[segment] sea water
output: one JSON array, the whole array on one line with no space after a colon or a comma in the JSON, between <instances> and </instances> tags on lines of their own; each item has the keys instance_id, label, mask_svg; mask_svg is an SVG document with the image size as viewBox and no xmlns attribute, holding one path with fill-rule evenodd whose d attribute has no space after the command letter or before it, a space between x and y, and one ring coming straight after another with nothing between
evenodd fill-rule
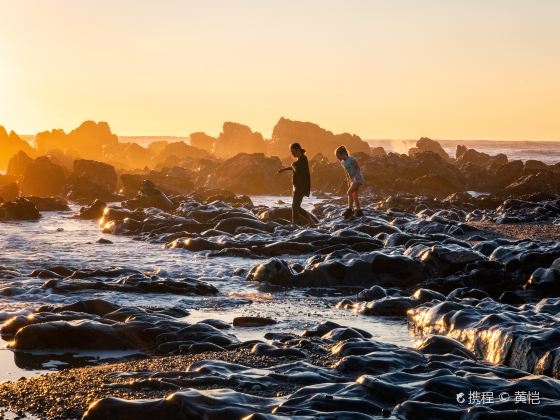
<instances>
[{"instance_id":1,"label":"sea water","mask_svg":"<svg viewBox=\"0 0 560 420\"><path fill-rule=\"evenodd\" d=\"M124 306L159 307L179 307L191 313L184 321L193 322L211 318L231 322L235 316L265 316L277 320L279 324L260 328L234 328L230 331L242 340L259 339L268 331L299 333L325 320L368 330L376 340L411 346L415 340L404 319L367 317L345 310L336 309L335 304L346 295L337 289L323 290L304 288L296 288L268 291L234 273L239 268L247 270L265 260L234 257L208 258L201 254L181 249L167 249L163 245L135 240L130 237L107 235L100 232L97 221L80 220L72 217L78 206L73 205L70 212L43 212L41 220L34 222L0 222L0 266L16 270L25 275L12 279L2 279L0 286L0 321L15 315L28 313L38 306L49 304L68 304L84 299L102 299ZM47 280L25 276L35 270L55 265L64 265L78 269L89 268L93 269L130 268L178 279L187 277L200 279L214 285L221 292L215 296L184 296L166 293L127 293L111 291L87 290L69 294L59 294L40 286ZM115 360L128 355L108 352L65 354L53 358L15 354L5 349L0 351L0 380L12 379L94 361ZM252 197L256 204L274 205L281 201L289 203L292 197L274 196ZM95 242L101 237L111 240L113 244L99 244ZM18 288L21 294L2 293L9 288ZM308 207L319 200L313 198L303 201ZM306 258L290 258L289 261L304 262Z\"/></svg>"}]
</instances>

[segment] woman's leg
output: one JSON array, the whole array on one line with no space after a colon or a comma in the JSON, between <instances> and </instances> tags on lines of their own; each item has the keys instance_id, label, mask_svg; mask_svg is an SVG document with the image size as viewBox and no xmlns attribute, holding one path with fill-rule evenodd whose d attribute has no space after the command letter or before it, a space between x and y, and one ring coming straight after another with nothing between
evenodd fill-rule
<instances>
[{"instance_id":1,"label":"woman's leg","mask_svg":"<svg viewBox=\"0 0 560 420\"><path fill-rule=\"evenodd\" d=\"M298 191L294 191L292 205L292 223L296 224L297 216L299 215L306 219L310 224L315 225L319 222L318 221L315 216L314 216L301 207L302 199L303 201L304 194L299 193Z\"/></svg>"},{"instance_id":2,"label":"woman's leg","mask_svg":"<svg viewBox=\"0 0 560 420\"><path fill-rule=\"evenodd\" d=\"M292 203L292 223L296 225L296 220L299 213L300 215L302 210L301 205L303 198L304 194L296 189L295 188L293 192Z\"/></svg>"}]
</instances>

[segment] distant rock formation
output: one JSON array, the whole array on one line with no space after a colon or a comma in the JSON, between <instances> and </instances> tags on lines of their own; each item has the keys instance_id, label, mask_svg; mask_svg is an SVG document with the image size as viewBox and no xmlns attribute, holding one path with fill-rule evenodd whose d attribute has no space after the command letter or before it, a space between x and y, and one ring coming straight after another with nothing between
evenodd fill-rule
<instances>
[{"instance_id":1,"label":"distant rock formation","mask_svg":"<svg viewBox=\"0 0 560 420\"><path fill-rule=\"evenodd\" d=\"M233 122L225 122L223 125L223 130L214 143L213 149L213 153L216 157L223 158L228 158L234 156L239 153L265 153L265 142L262 135L257 132L253 132L248 126Z\"/></svg>"},{"instance_id":2,"label":"distant rock formation","mask_svg":"<svg viewBox=\"0 0 560 420\"><path fill-rule=\"evenodd\" d=\"M210 188L217 188L229 190L239 194L276 194L289 193L291 184L291 177L287 174L278 174L277 171L283 165L278 157L268 157L261 153L252 154L240 153L239 154L225 161L213 169L204 185Z\"/></svg>"},{"instance_id":3,"label":"distant rock formation","mask_svg":"<svg viewBox=\"0 0 560 420\"><path fill-rule=\"evenodd\" d=\"M347 147L351 154L358 152L370 153L370 149L369 144L356 135L345 133L335 135L330 131L323 129L319 125L309 122L293 121L282 117L274 127L272 135L272 140L267 154L282 156L289 156L289 147L291 143L298 142L307 150L309 156L313 156L320 153L327 157L330 161L335 161L334 151L338 146L343 145Z\"/></svg>"},{"instance_id":4,"label":"distant rock formation","mask_svg":"<svg viewBox=\"0 0 560 420\"><path fill-rule=\"evenodd\" d=\"M111 191L116 190L117 180L117 174L114 167L108 164L91 160L78 159L74 161L74 169L73 176L77 178L86 177L91 182L105 187Z\"/></svg>"},{"instance_id":5,"label":"distant rock formation","mask_svg":"<svg viewBox=\"0 0 560 420\"><path fill-rule=\"evenodd\" d=\"M216 138L210 136L203 132L196 132L190 134L189 138L191 146L204 150L209 153L212 153L214 145Z\"/></svg>"},{"instance_id":6,"label":"distant rock formation","mask_svg":"<svg viewBox=\"0 0 560 420\"><path fill-rule=\"evenodd\" d=\"M451 160L450 156L445 151L439 142L433 140L426 137L422 137L416 142L416 147L412 148L408 151L408 155L412 157L413 156L419 153L426 152L432 152L437 154L446 160Z\"/></svg>"},{"instance_id":7,"label":"distant rock formation","mask_svg":"<svg viewBox=\"0 0 560 420\"><path fill-rule=\"evenodd\" d=\"M86 121L66 135L63 130L55 130L38 133L36 137L38 152L42 154L46 154L51 150L61 150L82 158L93 159L101 159L104 146L113 146L118 144L118 137L112 133L108 124L105 122Z\"/></svg>"},{"instance_id":8,"label":"distant rock formation","mask_svg":"<svg viewBox=\"0 0 560 420\"><path fill-rule=\"evenodd\" d=\"M13 177L6 175L0 175L0 202L7 201L14 201L18 197L19 193L19 189Z\"/></svg>"},{"instance_id":9,"label":"distant rock formation","mask_svg":"<svg viewBox=\"0 0 560 420\"><path fill-rule=\"evenodd\" d=\"M123 193L127 196L133 196L137 194L141 187L144 180L148 180L152 182L162 191L166 194L183 194L193 192L195 185L192 179L192 173L188 170L183 168L175 167L173 168L167 168L161 171L147 171L140 173L125 174L121 175L121 179L123 186Z\"/></svg>"},{"instance_id":10,"label":"distant rock formation","mask_svg":"<svg viewBox=\"0 0 560 420\"><path fill-rule=\"evenodd\" d=\"M205 158L210 156L209 153L203 150L187 144L181 141L182 142L167 143L163 148L160 153L152 159L152 167L155 167L165 162L169 162L169 167L183 160Z\"/></svg>"},{"instance_id":11,"label":"distant rock formation","mask_svg":"<svg viewBox=\"0 0 560 420\"><path fill-rule=\"evenodd\" d=\"M506 155L501 153L494 156L468 148L462 145L458 145L456 151L456 158L458 166L464 166L467 164L471 164L479 166L491 166L497 168L504 165L508 163L508 159Z\"/></svg>"},{"instance_id":12,"label":"distant rock formation","mask_svg":"<svg viewBox=\"0 0 560 420\"><path fill-rule=\"evenodd\" d=\"M0 169L6 168L9 161L12 156L21 151L22 151L31 156L33 156L35 153L32 147L24 140L19 137L15 132L11 131L9 135L8 134L4 127L0 125Z\"/></svg>"},{"instance_id":13,"label":"distant rock formation","mask_svg":"<svg viewBox=\"0 0 560 420\"><path fill-rule=\"evenodd\" d=\"M62 191L65 184L66 178L65 172L62 167L51 162L48 157L43 156L36 159L28 165L21 183L21 188L23 195L38 196L42 197L59 195Z\"/></svg>"},{"instance_id":14,"label":"distant rock formation","mask_svg":"<svg viewBox=\"0 0 560 420\"><path fill-rule=\"evenodd\" d=\"M68 148L67 141L67 136L63 129L54 129L50 131L45 131L37 133L35 140L37 145L37 149L38 153L43 154L47 154L51 150L55 150L64 151Z\"/></svg>"},{"instance_id":15,"label":"distant rock formation","mask_svg":"<svg viewBox=\"0 0 560 420\"><path fill-rule=\"evenodd\" d=\"M28 167L33 161L33 159L27 155L24 151L20 151L13 155L10 159L7 166L7 175L11 176L17 179L21 179L25 174Z\"/></svg>"},{"instance_id":16,"label":"distant rock formation","mask_svg":"<svg viewBox=\"0 0 560 420\"><path fill-rule=\"evenodd\" d=\"M105 146L103 152L103 161L120 168L131 169L142 169L147 166L151 166L151 162L153 155L148 148L143 147L136 143L118 143L120 144Z\"/></svg>"}]
</instances>

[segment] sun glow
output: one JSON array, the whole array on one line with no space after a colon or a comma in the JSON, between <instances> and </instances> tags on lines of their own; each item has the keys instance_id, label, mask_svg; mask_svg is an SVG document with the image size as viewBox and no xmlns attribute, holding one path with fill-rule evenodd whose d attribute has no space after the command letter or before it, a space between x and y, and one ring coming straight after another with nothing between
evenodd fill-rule
<instances>
[{"instance_id":1,"label":"sun glow","mask_svg":"<svg viewBox=\"0 0 560 420\"><path fill-rule=\"evenodd\" d=\"M450 2L434 0L423 4L398 1L361 1L251 2L209 2L169 1L164 6L156 2L123 0L109 2L57 0L53 2L26 0L2 4L3 23L0 27L0 123L24 135L55 127L69 130L85 120L108 121L116 134L186 135L199 130L217 136L224 120L244 122L267 137L279 116L315 122L336 132L352 131L364 138L416 138L527 139L560 140L560 125L556 114L560 106L560 55L552 53L560 50L559 1L542 0L536 8L533 2Z\"/></svg>"}]
</instances>

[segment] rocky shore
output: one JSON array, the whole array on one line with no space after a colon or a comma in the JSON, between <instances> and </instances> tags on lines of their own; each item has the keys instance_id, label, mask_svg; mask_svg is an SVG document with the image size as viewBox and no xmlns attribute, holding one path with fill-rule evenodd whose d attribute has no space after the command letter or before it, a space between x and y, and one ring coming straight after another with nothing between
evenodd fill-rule
<instances>
[{"instance_id":1,"label":"rocky shore","mask_svg":"<svg viewBox=\"0 0 560 420\"><path fill-rule=\"evenodd\" d=\"M157 418L213 418L217 416L232 418L292 418L296 416L335 418L370 418L381 417L414 418L485 418L498 415L504 418L554 418L560 407L560 382L545 376L530 375L524 371L483 362L456 340L440 336L432 336L420 342L415 350L376 342L363 331L331 324L327 322L298 336L287 334L272 338L281 352L268 354L262 352L263 344L256 344L249 350L188 356L176 356L145 361L71 370L0 385L0 403L12 411L50 418L77 418L83 413L83 419L114 418L152 419ZM477 391L478 403L469 403L461 397ZM480 394L488 396L485 404L480 403ZM490 393L496 397L488 400Z\"/></svg>"},{"instance_id":2,"label":"rocky shore","mask_svg":"<svg viewBox=\"0 0 560 420\"><path fill-rule=\"evenodd\" d=\"M38 223L47 214L96 227L103 236L87 246L109 247L119 257L121 239L159 249L162 254L175 256L179 266L195 266L188 274L168 272L165 266L152 271L128 265L113 266L96 258L91 264L63 263L50 255L26 271L15 259L0 267L0 298L21 308L2 312L0 333L20 366L28 367L32 359L55 360L63 355L123 352L106 363L82 356L79 367L0 384L0 407L19 414L50 418L177 418L407 418L557 418L560 411L560 365L558 323L560 304L560 197L559 166L535 161L509 161L506 155L491 156L459 146L455 157L450 157L437 142L422 137L406 155L371 148L356 135L332 133L313 124L280 119L269 141L245 126L228 122L217 138L196 132L190 144L155 144L146 149L119 143L106 124L88 122L68 134L57 131L38 134L36 148L26 148L14 134L5 135L17 151L7 160L8 173L0 178L0 220L10 224ZM278 295L291 289L316 298L331 311L406 323L417 340L413 347L382 342L364 328L309 316L307 329L283 328L282 321L254 311L255 300L264 295L272 307ZM310 210L320 222L315 226L291 223L291 208L285 204L261 205L245 194L289 194L290 180L275 173L285 160L279 153L296 137L308 146L317 201ZM359 160L368 182L364 192L364 216L344 218L343 180L340 166L332 161L332 147L346 142ZM214 260L240 263L213 278L209 268ZM54 153L51 147L87 143L79 154ZM218 316L241 303L250 309L226 322ZM193 319L193 314L202 303L213 308L214 317ZM134 160L114 162L126 148ZM256 328L258 332L247 339L242 332ZM151 167L135 170L138 161Z\"/></svg>"}]
</instances>

